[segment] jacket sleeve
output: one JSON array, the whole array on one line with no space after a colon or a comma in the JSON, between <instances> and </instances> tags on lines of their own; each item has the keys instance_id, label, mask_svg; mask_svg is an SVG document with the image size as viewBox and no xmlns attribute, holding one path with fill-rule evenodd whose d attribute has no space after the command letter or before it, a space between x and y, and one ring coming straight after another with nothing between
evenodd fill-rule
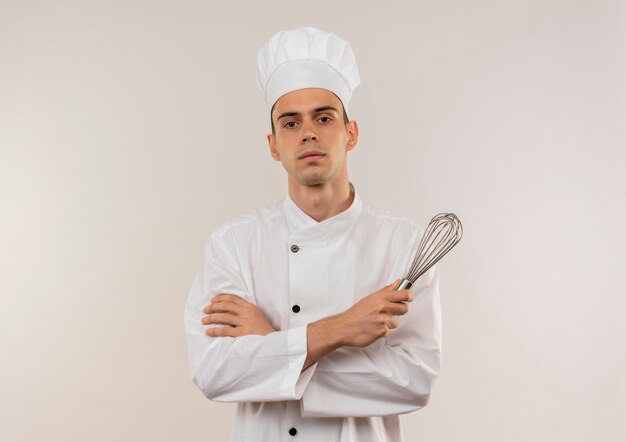
<instances>
[{"instance_id":1,"label":"jacket sleeve","mask_svg":"<svg viewBox=\"0 0 626 442\"><path fill-rule=\"evenodd\" d=\"M381 416L407 413L425 406L428 402L433 384L439 372L441 356L441 314L438 283L439 272L437 267L433 267L416 282L412 289L414 297L407 314L399 317L399 327L392 331L386 339L381 339L364 348L343 347L331 353L319 361L315 371L303 395L301 409L304 417L350 417Z\"/></svg>"},{"instance_id":2,"label":"jacket sleeve","mask_svg":"<svg viewBox=\"0 0 626 442\"><path fill-rule=\"evenodd\" d=\"M207 326L200 323L204 314L202 310L216 294L225 293L238 295L250 302L255 303L246 286L237 261L233 243L227 234L214 234L209 239L204 250L203 258L191 287L185 307L184 317L188 348L189 366L193 381L207 398L218 401L229 402L274 401L300 399L304 389L314 371L313 366L301 373L307 352L306 335L306 326L271 333L265 336L251 335L236 338L226 337L208 337L205 333Z\"/></svg>"}]
</instances>

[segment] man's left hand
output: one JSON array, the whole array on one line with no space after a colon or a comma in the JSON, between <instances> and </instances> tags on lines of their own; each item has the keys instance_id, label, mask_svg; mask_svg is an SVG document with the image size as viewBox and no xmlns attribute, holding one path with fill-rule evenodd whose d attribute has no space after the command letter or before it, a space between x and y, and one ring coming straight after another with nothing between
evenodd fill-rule
<instances>
[{"instance_id":1,"label":"man's left hand","mask_svg":"<svg viewBox=\"0 0 626 442\"><path fill-rule=\"evenodd\" d=\"M276 331L257 306L245 300L239 296L231 294L219 294L212 299L210 304L203 309L203 312L208 315L202 318L201 322L205 325L209 325L213 324L224 325L223 327L213 327L207 328L205 335L212 337L236 337L248 335L266 335Z\"/></svg>"}]
</instances>

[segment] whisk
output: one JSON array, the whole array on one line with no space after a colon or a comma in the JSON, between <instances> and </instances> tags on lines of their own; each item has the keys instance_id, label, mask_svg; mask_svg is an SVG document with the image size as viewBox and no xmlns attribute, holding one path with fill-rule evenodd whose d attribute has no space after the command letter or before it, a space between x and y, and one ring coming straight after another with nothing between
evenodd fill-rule
<instances>
[{"instance_id":1,"label":"whisk","mask_svg":"<svg viewBox=\"0 0 626 442\"><path fill-rule=\"evenodd\" d=\"M409 289L419 277L427 271L461 240L463 230L462 225L457 216L453 213L441 213L434 216L430 222L421 240L413 262L407 274L396 287L395 290Z\"/></svg>"}]
</instances>

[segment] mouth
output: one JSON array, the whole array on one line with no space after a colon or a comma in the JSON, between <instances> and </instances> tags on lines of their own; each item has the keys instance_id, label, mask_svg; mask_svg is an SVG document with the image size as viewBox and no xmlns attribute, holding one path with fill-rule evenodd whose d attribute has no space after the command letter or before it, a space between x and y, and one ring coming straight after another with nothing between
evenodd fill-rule
<instances>
[{"instance_id":1,"label":"mouth","mask_svg":"<svg viewBox=\"0 0 626 442\"><path fill-rule=\"evenodd\" d=\"M313 150L305 152L299 156L298 155L298 159L314 160L322 158L326 155L325 154L319 151Z\"/></svg>"}]
</instances>

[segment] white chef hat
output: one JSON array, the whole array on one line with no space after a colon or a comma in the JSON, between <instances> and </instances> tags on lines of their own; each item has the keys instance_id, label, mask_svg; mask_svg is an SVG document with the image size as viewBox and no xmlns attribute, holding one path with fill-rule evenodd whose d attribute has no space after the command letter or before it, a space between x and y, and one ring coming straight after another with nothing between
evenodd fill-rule
<instances>
[{"instance_id":1,"label":"white chef hat","mask_svg":"<svg viewBox=\"0 0 626 442\"><path fill-rule=\"evenodd\" d=\"M257 83L262 95L268 106L272 107L281 96L292 91L305 88L324 88L336 94L346 109L353 92L360 82L355 57L348 42L331 33L311 27L302 27L276 33L259 51L257 59Z\"/></svg>"}]
</instances>

